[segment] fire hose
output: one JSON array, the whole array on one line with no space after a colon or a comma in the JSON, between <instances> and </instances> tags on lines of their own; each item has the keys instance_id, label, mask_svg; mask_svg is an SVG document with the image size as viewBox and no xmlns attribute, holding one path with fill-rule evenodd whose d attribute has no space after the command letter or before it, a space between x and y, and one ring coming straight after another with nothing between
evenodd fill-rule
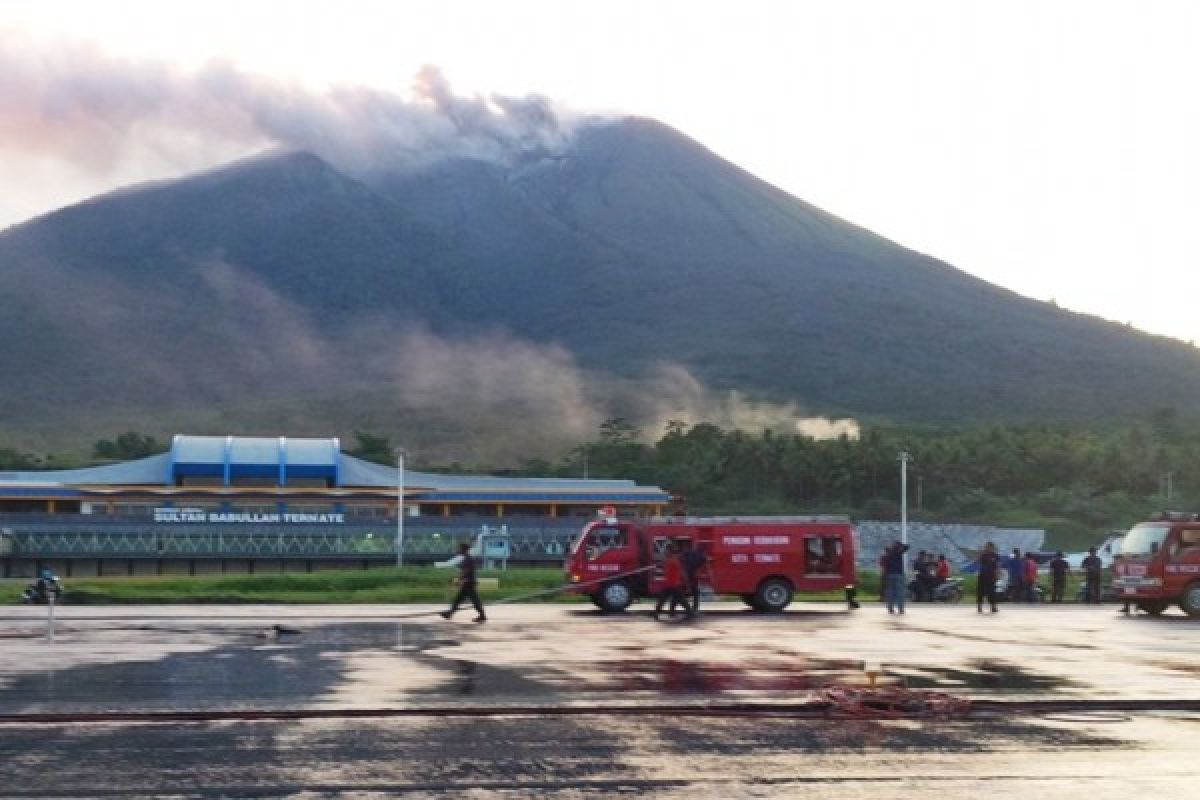
<instances>
[{"instance_id":1,"label":"fire hose","mask_svg":"<svg viewBox=\"0 0 1200 800\"><path fill-rule=\"evenodd\" d=\"M603 584L632 576L652 570L655 566L651 565L620 573L617 573L580 582L565 584L555 587L525 594L500 599L490 603L489 606L493 606L521 602L535 598L549 596L593 585ZM440 611L422 611L391 615L388 619L412 619L437 615L441 613Z\"/></svg>"}]
</instances>

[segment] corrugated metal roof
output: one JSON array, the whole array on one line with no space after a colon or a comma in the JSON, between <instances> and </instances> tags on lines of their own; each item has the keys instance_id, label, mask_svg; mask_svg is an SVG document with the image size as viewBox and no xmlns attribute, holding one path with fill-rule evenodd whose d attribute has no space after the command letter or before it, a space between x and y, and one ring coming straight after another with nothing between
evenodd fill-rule
<instances>
[{"instance_id":1,"label":"corrugated metal roof","mask_svg":"<svg viewBox=\"0 0 1200 800\"><path fill-rule=\"evenodd\" d=\"M192 436L179 434L174 437L170 454L171 459L176 463L209 464L223 464L225 460L226 437L216 436Z\"/></svg>"},{"instance_id":2,"label":"corrugated metal roof","mask_svg":"<svg viewBox=\"0 0 1200 800\"><path fill-rule=\"evenodd\" d=\"M448 475L406 470L404 480L407 492L416 493L423 490L440 499L467 501L503 501L506 494L527 501L536 497L551 500L597 499L618 502L667 502L670 496L657 486L638 486L633 480L501 477L478 475ZM0 472L0 492L18 487L137 486L171 486L174 464L224 465L227 436L175 436L171 452L111 465L65 470ZM283 441L282 454L289 465L336 467L339 486L347 488L397 488L397 468L373 463L339 452L337 439L287 439ZM230 459L233 464L269 465L278 463L281 452L281 439L261 437L232 437Z\"/></svg>"},{"instance_id":3,"label":"corrugated metal roof","mask_svg":"<svg viewBox=\"0 0 1200 800\"><path fill-rule=\"evenodd\" d=\"M9 484L84 485L94 484L105 485L163 485L168 481L170 454L164 453L145 458L116 464L64 470L0 472L0 485Z\"/></svg>"},{"instance_id":4,"label":"corrugated metal roof","mask_svg":"<svg viewBox=\"0 0 1200 800\"><path fill-rule=\"evenodd\" d=\"M405 487L438 490L474 490L489 491L538 489L542 490L593 491L628 491L639 488L635 482L630 480L600 480L545 478L517 478L471 475L446 475L405 470ZM343 454L342 459L341 476L342 486L379 487L397 487L398 475L396 467L376 464Z\"/></svg>"}]
</instances>

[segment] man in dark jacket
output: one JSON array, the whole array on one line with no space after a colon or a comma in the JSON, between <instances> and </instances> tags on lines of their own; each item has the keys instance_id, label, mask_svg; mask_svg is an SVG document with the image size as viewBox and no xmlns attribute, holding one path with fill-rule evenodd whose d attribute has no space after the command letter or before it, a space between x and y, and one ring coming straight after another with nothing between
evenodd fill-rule
<instances>
[{"instance_id":1,"label":"man in dark jacket","mask_svg":"<svg viewBox=\"0 0 1200 800\"><path fill-rule=\"evenodd\" d=\"M1087 589L1086 602L1090 604L1099 604L1101 600L1101 589L1103 564L1096 552L1095 546L1089 548L1089 555L1083 559L1081 565L1084 571L1087 583Z\"/></svg>"},{"instance_id":2,"label":"man in dark jacket","mask_svg":"<svg viewBox=\"0 0 1200 800\"><path fill-rule=\"evenodd\" d=\"M977 608L979 613L983 613L983 602L985 598L989 601L992 614L997 612L995 588L999 567L999 557L994 543L988 541L979 558L979 569L976 592Z\"/></svg>"},{"instance_id":3,"label":"man in dark jacket","mask_svg":"<svg viewBox=\"0 0 1200 800\"><path fill-rule=\"evenodd\" d=\"M881 564L883 571L883 587L885 600L889 613L905 613L905 602L906 588L904 554L909 549L907 544L895 541L885 552L881 560Z\"/></svg>"},{"instance_id":4,"label":"man in dark jacket","mask_svg":"<svg viewBox=\"0 0 1200 800\"><path fill-rule=\"evenodd\" d=\"M470 545L462 542L459 546L459 553L461 560L459 564L460 574L458 580L459 590L449 609L440 613L443 618L448 619L456 612L463 601L469 599L477 612L477 616L474 621L478 623L486 622L486 615L477 589L476 570L475 564L470 554Z\"/></svg>"},{"instance_id":5,"label":"man in dark jacket","mask_svg":"<svg viewBox=\"0 0 1200 800\"><path fill-rule=\"evenodd\" d=\"M1069 566L1062 551L1058 551L1053 559L1051 560L1049 565L1052 577L1052 592L1051 603L1062 603L1064 594L1066 579L1069 572Z\"/></svg>"},{"instance_id":6,"label":"man in dark jacket","mask_svg":"<svg viewBox=\"0 0 1200 800\"><path fill-rule=\"evenodd\" d=\"M1025 562L1019 550L1014 548L1007 566L1009 580L1008 585L1008 599L1014 602L1025 600L1025 577L1026 571Z\"/></svg>"},{"instance_id":7,"label":"man in dark jacket","mask_svg":"<svg viewBox=\"0 0 1200 800\"><path fill-rule=\"evenodd\" d=\"M685 540L681 560L685 575L688 589L691 596L691 615L695 617L699 613L700 591L700 574L707 566L709 559L696 542Z\"/></svg>"}]
</instances>

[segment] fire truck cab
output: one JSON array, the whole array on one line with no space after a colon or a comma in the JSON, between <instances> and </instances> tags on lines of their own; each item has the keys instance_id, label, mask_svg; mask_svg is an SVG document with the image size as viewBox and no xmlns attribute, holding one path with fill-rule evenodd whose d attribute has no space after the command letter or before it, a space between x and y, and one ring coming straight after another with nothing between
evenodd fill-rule
<instances>
[{"instance_id":1,"label":"fire truck cab","mask_svg":"<svg viewBox=\"0 0 1200 800\"><path fill-rule=\"evenodd\" d=\"M796 591L843 591L853 608L856 581L854 528L847 519L838 517L779 517L711 518L680 517L633 520L603 519L588 524L574 542L565 565L571 592L588 595L597 606L606 611L624 611L636 598L657 596L662 590L662 565L670 544L697 547L706 555L709 563L698 579L715 593L738 595L756 611L781 611L789 605Z\"/></svg>"},{"instance_id":2,"label":"fire truck cab","mask_svg":"<svg viewBox=\"0 0 1200 800\"><path fill-rule=\"evenodd\" d=\"M1200 515L1167 513L1154 520L1136 524L1125 536L1121 543L1119 554L1115 557L1113 588L1120 599L1135 604L1140 609L1152 614L1161 614L1171 603L1177 603L1189 616L1200 616Z\"/></svg>"}]
</instances>

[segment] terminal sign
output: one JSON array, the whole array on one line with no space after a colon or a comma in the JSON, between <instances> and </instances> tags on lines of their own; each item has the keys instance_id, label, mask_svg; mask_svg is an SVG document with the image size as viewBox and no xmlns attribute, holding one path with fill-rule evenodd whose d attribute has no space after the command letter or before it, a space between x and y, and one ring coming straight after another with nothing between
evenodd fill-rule
<instances>
[{"instance_id":1,"label":"terminal sign","mask_svg":"<svg viewBox=\"0 0 1200 800\"><path fill-rule=\"evenodd\" d=\"M334 512L306 513L298 512L257 512L211 511L195 508L164 508L154 508L154 523L214 523L251 524L259 523L290 524L344 524L345 514Z\"/></svg>"}]
</instances>

